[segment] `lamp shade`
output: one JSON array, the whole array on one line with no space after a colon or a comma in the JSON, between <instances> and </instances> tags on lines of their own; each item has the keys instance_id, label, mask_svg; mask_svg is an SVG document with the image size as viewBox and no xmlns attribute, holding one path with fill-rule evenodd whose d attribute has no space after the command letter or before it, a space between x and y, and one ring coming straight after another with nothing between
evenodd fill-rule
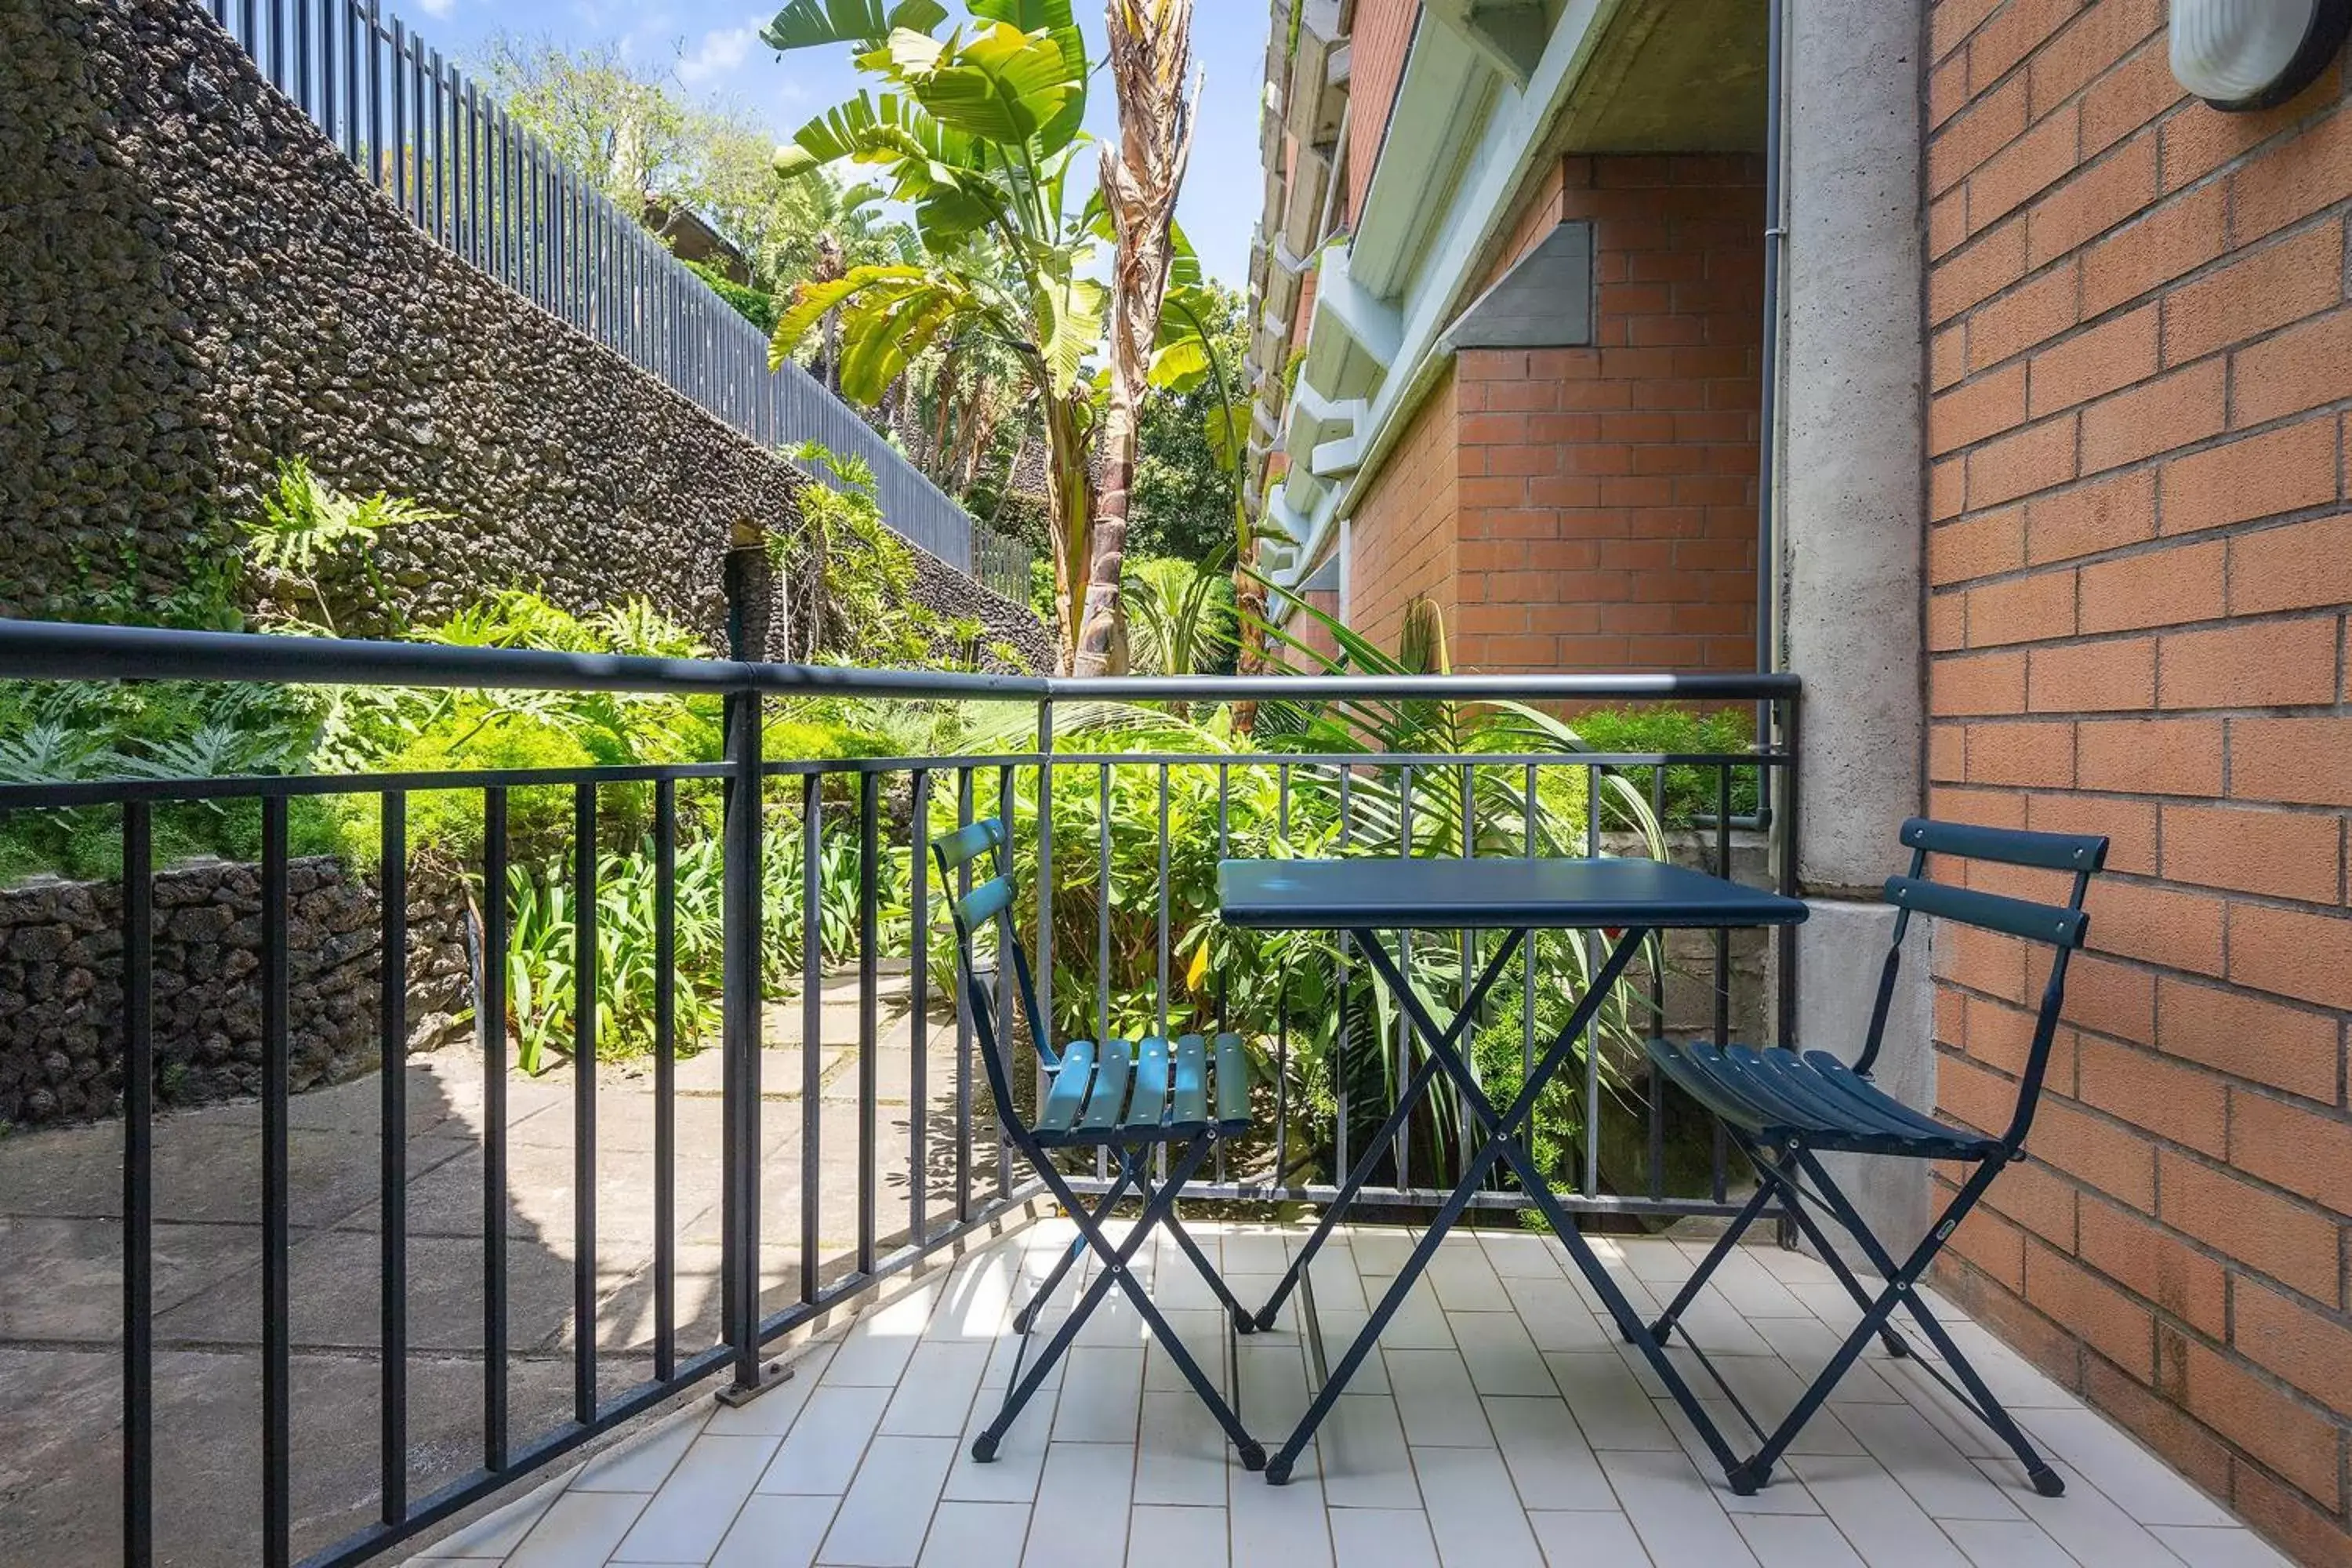
<instances>
[{"instance_id":1,"label":"lamp shade","mask_svg":"<svg viewBox=\"0 0 2352 1568\"><path fill-rule=\"evenodd\" d=\"M2265 108L2286 100L2316 78L2343 42L2352 14L2352 0L2170 0L2170 66L2180 84L2217 109L2236 111Z\"/></svg>"}]
</instances>

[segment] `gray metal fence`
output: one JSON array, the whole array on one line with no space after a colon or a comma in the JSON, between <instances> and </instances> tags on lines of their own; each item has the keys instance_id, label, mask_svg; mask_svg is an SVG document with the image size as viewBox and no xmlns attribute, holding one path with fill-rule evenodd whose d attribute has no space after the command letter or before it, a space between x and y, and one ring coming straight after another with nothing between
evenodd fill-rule
<instances>
[{"instance_id":1,"label":"gray metal fence","mask_svg":"<svg viewBox=\"0 0 2352 1568\"><path fill-rule=\"evenodd\" d=\"M719 297L631 216L594 189L398 17L384 15L380 0L208 0L211 15L240 43L268 79L311 116L343 154L426 234L551 312L596 338L754 441L773 448L812 440L869 463L886 521L903 536L958 569L974 574L1018 602L1026 602L1027 566L1023 546L993 539L975 549L980 525L851 409L794 363L770 369L767 336Z\"/></svg>"}]
</instances>

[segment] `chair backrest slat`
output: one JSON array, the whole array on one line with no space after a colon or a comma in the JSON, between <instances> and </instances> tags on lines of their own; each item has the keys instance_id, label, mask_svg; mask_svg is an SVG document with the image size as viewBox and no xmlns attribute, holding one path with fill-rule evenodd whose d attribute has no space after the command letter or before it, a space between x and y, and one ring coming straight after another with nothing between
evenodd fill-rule
<instances>
[{"instance_id":1,"label":"chair backrest slat","mask_svg":"<svg viewBox=\"0 0 2352 1568\"><path fill-rule=\"evenodd\" d=\"M1043 1068L1056 1071L1064 1063L1051 1043L1026 954L1011 915L1017 897L1011 873L1010 836L1002 816L977 820L930 841L945 885L955 886L960 870L971 874L992 873L950 904L958 940L958 955L969 1012L981 1042L982 1060L1002 1116L1016 1117L1003 1050L1012 1045L1017 1018L1001 1015L978 969L972 942L979 931L992 923L997 927L998 959L1012 967L1013 1006L1028 1022L1031 1046ZM1087 1074L1079 1073L1076 1080L1083 1086ZM991 859L975 867L984 855Z\"/></svg>"},{"instance_id":2,"label":"chair backrest slat","mask_svg":"<svg viewBox=\"0 0 2352 1568\"><path fill-rule=\"evenodd\" d=\"M2110 843L2104 836L2059 834L1913 818L1903 823L1899 839L1913 851L1908 874L1887 879L1885 897L1899 909L1863 1052L1853 1070L1868 1075L1884 1042L1905 936L1914 912L2051 944L2053 951L2020 1080L2017 1108L2002 1140L2012 1152L2021 1147L2033 1118L2062 1008L2068 961L2087 937L2088 917L2083 909L2091 877L2103 868ZM2072 873L2065 905L2046 904L1927 879L1927 860L1932 854Z\"/></svg>"},{"instance_id":3,"label":"chair backrest slat","mask_svg":"<svg viewBox=\"0 0 2352 1568\"><path fill-rule=\"evenodd\" d=\"M1910 818L1901 826L1900 840L1907 847L1927 852L2043 868L2092 872L2102 869L2109 841L2098 836L2060 834Z\"/></svg>"},{"instance_id":4,"label":"chair backrest slat","mask_svg":"<svg viewBox=\"0 0 2352 1568\"><path fill-rule=\"evenodd\" d=\"M976 928L1011 907L1014 891L1008 878L999 876L979 885L960 901L957 911L967 927Z\"/></svg>"},{"instance_id":5,"label":"chair backrest slat","mask_svg":"<svg viewBox=\"0 0 2352 1568\"><path fill-rule=\"evenodd\" d=\"M1002 847L1006 842L1003 825L996 818L986 818L963 826L946 837L934 840L934 848L943 868L952 872L987 850Z\"/></svg>"},{"instance_id":6,"label":"chair backrest slat","mask_svg":"<svg viewBox=\"0 0 2352 1568\"><path fill-rule=\"evenodd\" d=\"M1884 885L1886 900L1906 910L1948 919L2022 938L2074 948L2082 946L2089 917L2080 910L2053 906L1908 877L1894 877Z\"/></svg>"},{"instance_id":7,"label":"chair backrest slat","mask_svg":"<svg viewBox=\"0 0 2352 1568\"><path fill-rule=\"evenodd\" d=\"M2090 877L2103 868L2109 844L2105 837L2040 832L1913 817L1901 824L1899 840L1912 851L1907 874L1887 879L1884 896L1899 910L1883 965L1870 1023L1854 1071L1868 1075L1884 1041L1911 916L1917 912L2052 944L2056 951L2037 1036L2043 1052L2055 1021L2067 956L2084 942L2088 921L2082 909ZM1930 855L2073 872L2070 896L2063 908L1927 879Z\"/></svg>"}]
</instances>

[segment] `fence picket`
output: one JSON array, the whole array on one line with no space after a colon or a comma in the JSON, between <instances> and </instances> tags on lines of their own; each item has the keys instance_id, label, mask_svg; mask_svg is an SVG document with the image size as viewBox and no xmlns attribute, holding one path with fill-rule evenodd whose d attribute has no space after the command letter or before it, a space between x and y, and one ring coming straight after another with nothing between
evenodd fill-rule
<instances>
[{"instance_id":1,"label":"fence picket","mask_svg":"<svg viewBox=\"0 0 2352 1568\"><path fill-rule=\"evenodd\" d=\"M814 377L789 360L770 368L766 336L677 259L660 239L520 127L473 80L374 0L210 0L209 12L376 188L437 242L621 354L762 447L786 447L814 438L870 465L887 522L913 542L1020 603L1026 598L1027 551L974 520Z\"/></svg>"}]
</instances>

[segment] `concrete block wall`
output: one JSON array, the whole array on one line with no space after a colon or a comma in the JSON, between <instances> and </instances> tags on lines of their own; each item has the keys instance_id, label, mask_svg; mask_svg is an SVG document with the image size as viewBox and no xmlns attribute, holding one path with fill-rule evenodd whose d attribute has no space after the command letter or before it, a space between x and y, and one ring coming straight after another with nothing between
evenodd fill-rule
<instances>
[{"instance_id":1,"label":"concrete block wall","mask_svg":"<svg viewBox=\"0 0 2352 1568\"><path fill-rule=\"evenodd\" d=\"M2352 561L2343 459L2352 397L2347 223L2352 216L2352 121L2342 63L2290 104L2255 115L2224 115L2184 96L2170 76L2161 0L1936 0L1927 9L1926 131L1930 803L1939 816L2112 835L2111 871L2091 897L2091 952L2075 971L2031 1163L2004 1175L1985 1215L1962 1228L1946 1287L2305 1563L2352 1563L2352 1118L2344 1083L2352 952L2344 867L2352 740L2343 648ZM1963 931L1939 941L1935 1018L1941 1111L1979 1128L2007 1118L2041 970L2015 942ZM2005 891L2049 892L2037 878L1979 876Z\"/></svg>"}]
</instances>

